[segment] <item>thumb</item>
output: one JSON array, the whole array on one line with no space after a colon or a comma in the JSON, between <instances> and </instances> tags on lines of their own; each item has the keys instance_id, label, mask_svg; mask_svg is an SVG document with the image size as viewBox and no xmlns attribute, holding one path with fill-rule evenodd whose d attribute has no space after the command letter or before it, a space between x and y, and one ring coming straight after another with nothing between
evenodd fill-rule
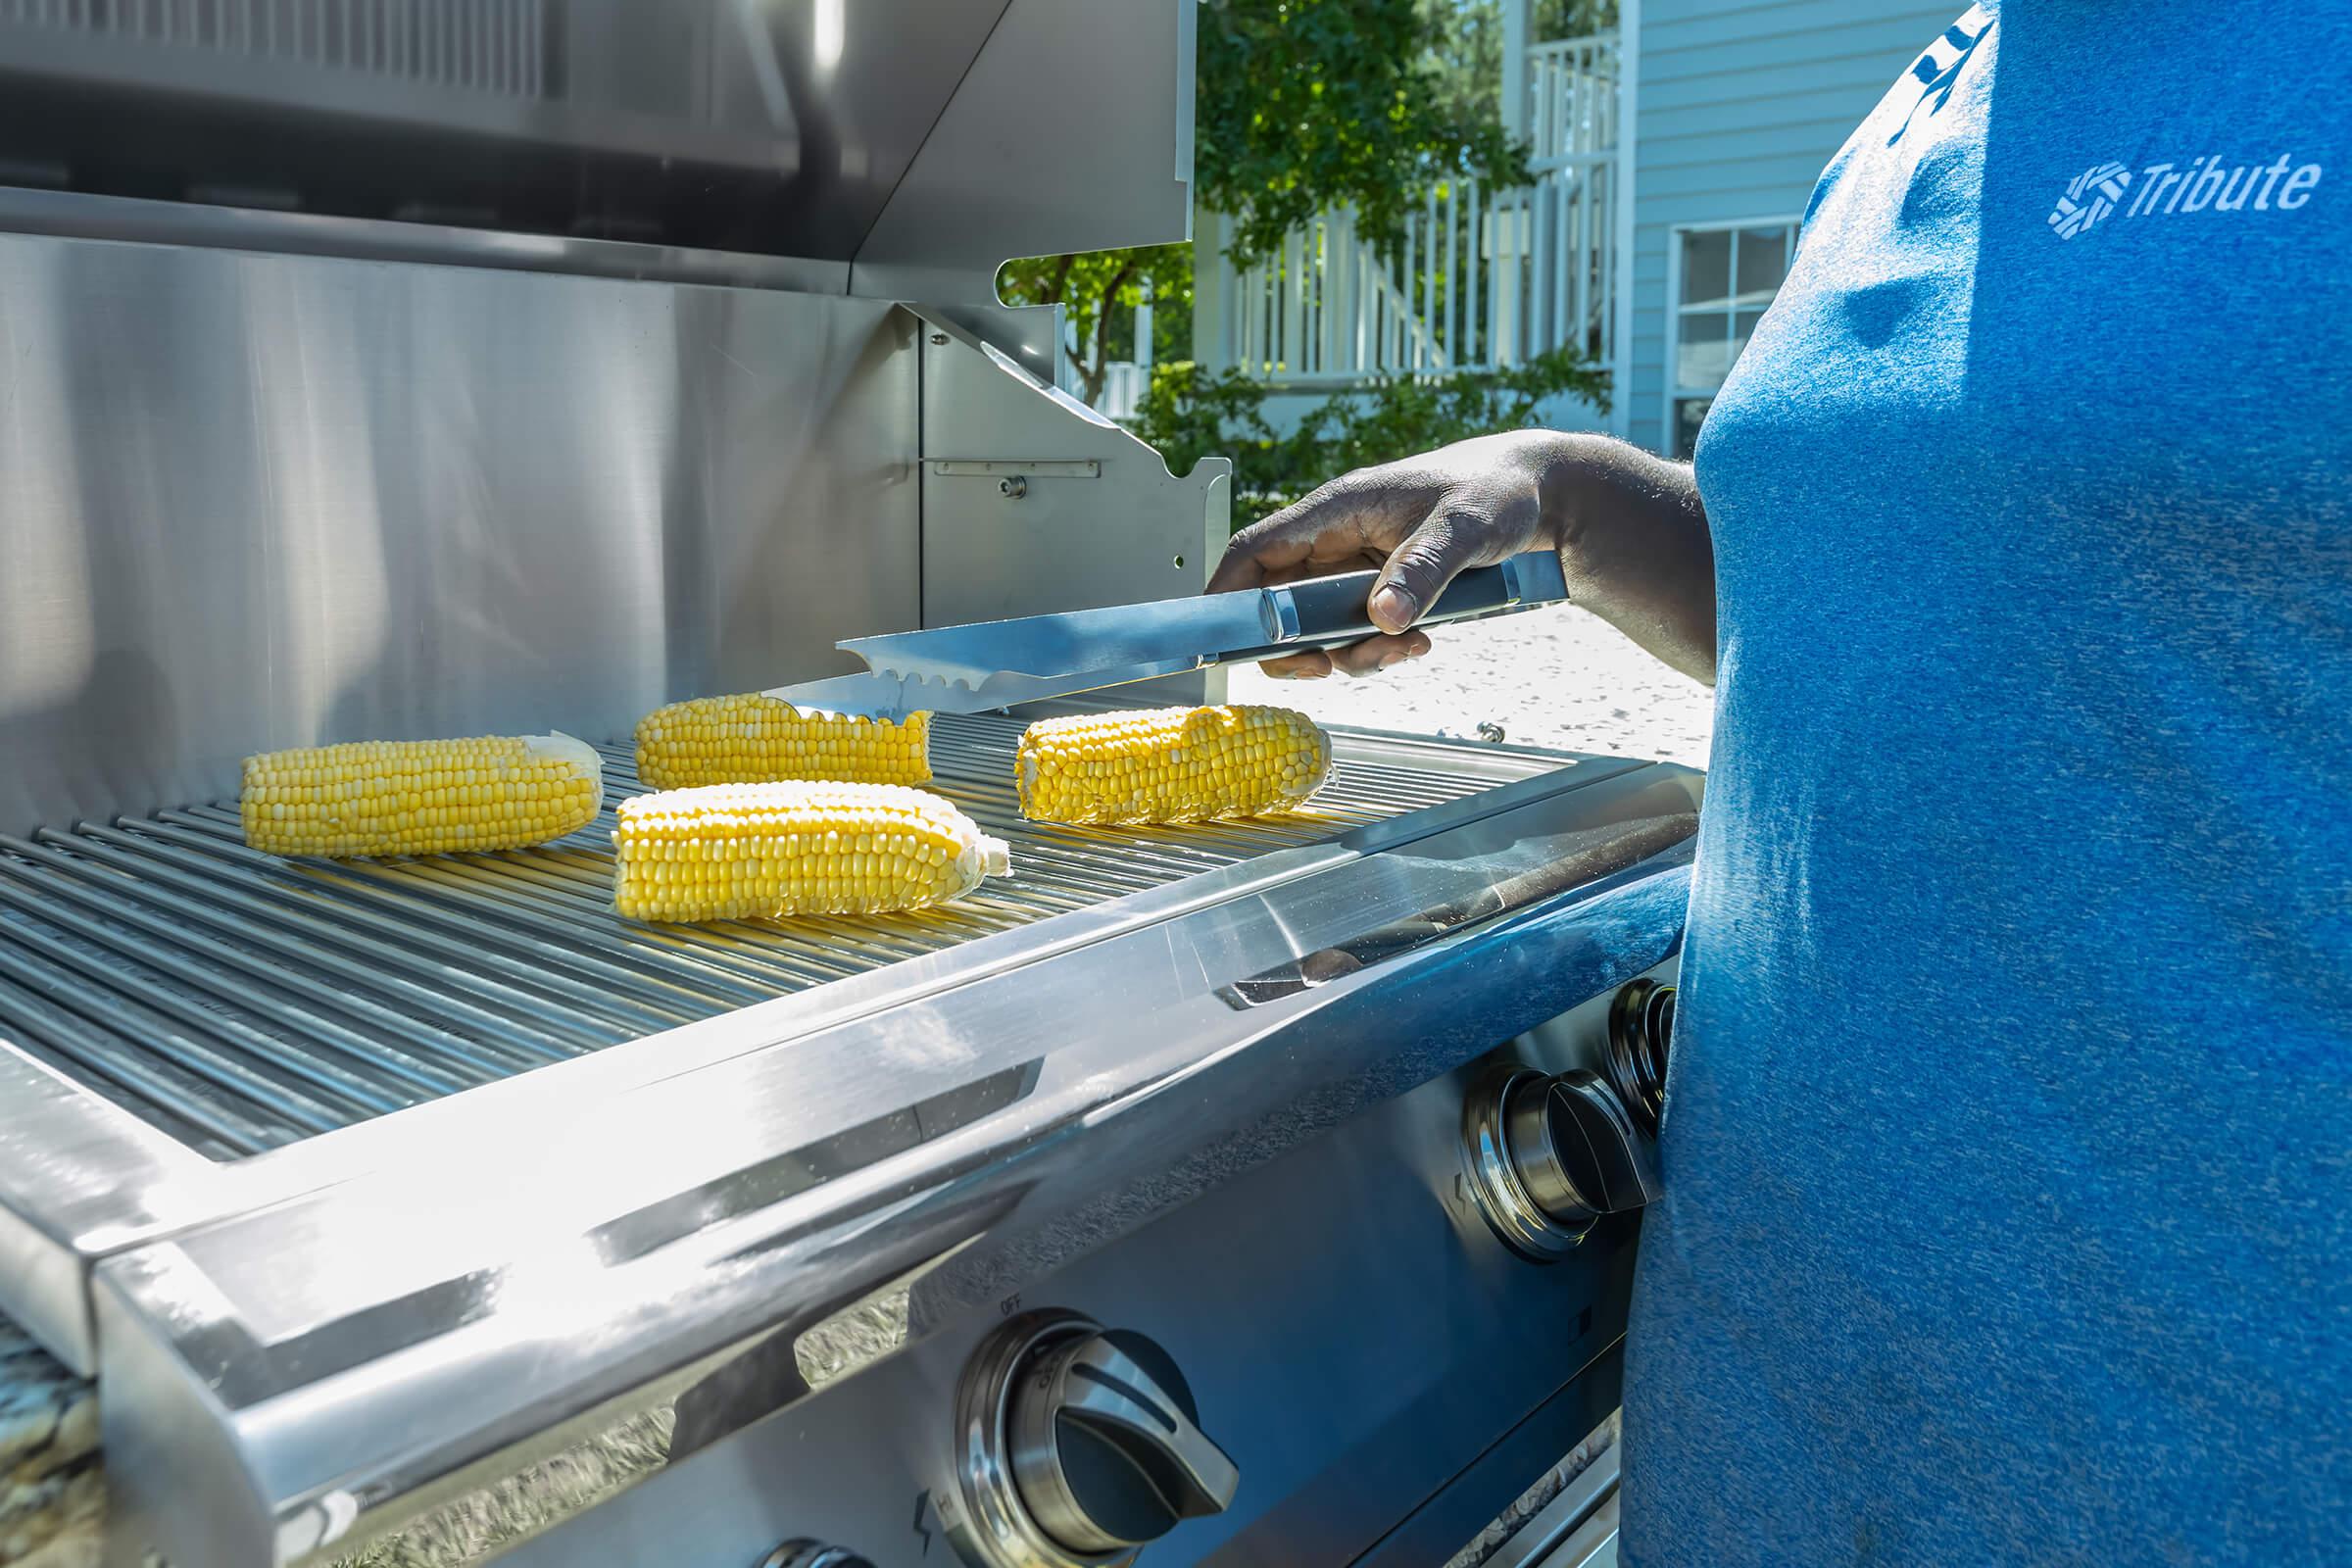
<instances>
[{"instance_id":1,"label":"thumb","mask_svg":"<svg viewBox=\"0 0 2352 1568\"><path fill-rule=\"evenodd\" d=\"M1369 599L1369 617L1382 632L1401 633L1430 607L1459 572L1476 562L1484 517L1452 501L1442 501L1389 557Z\"/></svg>"}]
</instances>

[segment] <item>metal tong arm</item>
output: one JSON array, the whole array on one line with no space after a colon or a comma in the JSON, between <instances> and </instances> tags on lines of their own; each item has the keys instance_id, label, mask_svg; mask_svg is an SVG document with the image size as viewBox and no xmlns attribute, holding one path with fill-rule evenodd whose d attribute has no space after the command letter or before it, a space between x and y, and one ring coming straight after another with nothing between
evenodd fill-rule
<instances>
[{"instance_id":1,"label":"metal tong arm","mask_svg":"<svg viewBox=\"0 0 2352 1568\"><path fill-rule=\"evenodd\" d=\"M1219 651L1212 662L1241 662L1290 652L1348 645L1379 633L1368 614L1368 601L1381 573L1369 570L1309 579L1262 590L1262 611L1269 642L1255 648ZM1518 555L1496 565L1469 568L1458 574L1413 624L1423 627L1478 618L1522 608L1568 600L1562 565L1555 551L1542 550Z\"/></svg>"}]
</instances>

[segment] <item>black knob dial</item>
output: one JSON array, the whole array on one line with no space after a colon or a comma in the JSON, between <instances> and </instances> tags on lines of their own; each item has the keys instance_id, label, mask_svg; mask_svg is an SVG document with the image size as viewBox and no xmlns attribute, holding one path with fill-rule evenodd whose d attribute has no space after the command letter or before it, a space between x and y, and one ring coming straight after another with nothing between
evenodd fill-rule
<instances>
[{"instance_id":1,"label":"black knob dial","mask_svg":"<svg viewBox=\"0 0 2352 1568\"><path fill-rule=\"evenodd\" d=\"M1578 1245L1601 1215L1642 1206L1659 1191L1654 1149L1610 1084L1594 1072L1579 1070L1552 1076L1528 1067L1508 1067L1490 1076L1465 1099L1463 1154L1465 1182L1490 1229L1508 1247L1535 1261L1553 1261Z\"/></svg>"},{"instance_id":2,"label":"black knob dial","mask_svg":"<svg viewBox=\"0 0 2352 1568\"><path fill-rule=\"evenodd\" d=\"M868 1560L853 1552L809 1540L794 1540L782 1544L762 1561L760 1568L873 1568Z\"/></svg>"},{"instance_id":3,"label":"black knob dial","mask_svg":"<svg viewBox=\"0 0 2352 1568\"><path fill-rule=\"evenodd\" d=\"M1619 1098L1596 1074L1579 1071L1548 1078L1530 1076L1511 1087L1503 1102L1504 1136L1514 1170L1536 1205L1557 1221L1570 1224L1644 1205L1656 1192L1654 1166L1647 1146Z\"/></svg>"},{"instance_id":4,"label":"black knob dial","mask_svg":"<svg viewBox=\"0 0 2352 1568\"><path fill-rule=\"evenodd\" d=\"M1232 1460L1200 1431L1194 1396L1172 1358L1151 1339L1129 1331L1081 1332L1040 1346L1014 1377L1007 1422L1012 1477L1026 1509L1046 1535L1073 1553L1088 1555L1125 1551L1164 1536L1183 1520L1217 1513L1230 1504L1240 1478Z\"/></svg>"}]
</instances>

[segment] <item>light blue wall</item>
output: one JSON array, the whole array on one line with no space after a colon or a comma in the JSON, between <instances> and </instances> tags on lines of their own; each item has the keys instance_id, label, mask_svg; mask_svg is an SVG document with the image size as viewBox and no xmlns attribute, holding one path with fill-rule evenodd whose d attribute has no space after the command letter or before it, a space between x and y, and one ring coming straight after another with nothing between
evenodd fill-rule
<instances>
[{"instance_id":1,"label":"light blue wall","mask_svg":"<svg viewBox=\"0 0 2352 1568\"><path fill-rule=\"evenodd\" d=\"M1967 6L1967 0L1921 4L1890 0L1642 0L1637 119L1631 438L1643 446L1658 447L1664 414L1667 254L1671 225L1798 216L1823 167L1890 84Z\"/></svg>"}]
</instances>

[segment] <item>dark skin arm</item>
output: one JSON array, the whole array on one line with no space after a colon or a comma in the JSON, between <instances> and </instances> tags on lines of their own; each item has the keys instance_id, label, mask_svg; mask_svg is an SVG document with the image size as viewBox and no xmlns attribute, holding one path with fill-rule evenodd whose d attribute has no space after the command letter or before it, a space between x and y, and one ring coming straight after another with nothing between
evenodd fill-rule
<instances>
[{"instance_id":1,"label":"dark skin arm","mask_svg":"<svg viewBox=\"0 0 2352 1568\"><path fill-rule=\"evenodd\" d=\"M1207 588L1223 591L1378 567L1370 616L1382 633L1343 649L1308 652L1266 662L1268 674L1296 678L1367 673L1427 653L1431 641L1411 623L1460 570L1541 547L1558 550L1572 601L1601 616L1667 664L1711 685L1715 672L1715 596L1711 538L1690 468L1595 434L1518 430L1469 440L1410 459L1350 472L1235 536Z\"/></svg>"}]
</instances>

